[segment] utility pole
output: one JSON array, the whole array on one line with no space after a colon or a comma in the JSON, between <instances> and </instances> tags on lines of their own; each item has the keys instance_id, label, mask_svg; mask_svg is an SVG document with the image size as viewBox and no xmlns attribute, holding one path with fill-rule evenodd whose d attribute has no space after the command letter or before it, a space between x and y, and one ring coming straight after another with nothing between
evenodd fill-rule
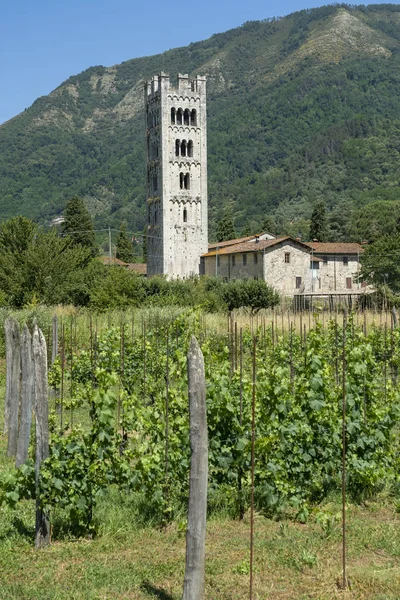
<instances>
[{"instance_id":1,"label":"utility pole","mask_svg":"<svg viewBox=\"0 0 400 600\"><path fill-rule=\"evenodd\" d=\"M109 258L110 264L111 266L112 258L112 242L111 229L109 226L108 230L109 234Z\"/></svg>"}]
</instances>

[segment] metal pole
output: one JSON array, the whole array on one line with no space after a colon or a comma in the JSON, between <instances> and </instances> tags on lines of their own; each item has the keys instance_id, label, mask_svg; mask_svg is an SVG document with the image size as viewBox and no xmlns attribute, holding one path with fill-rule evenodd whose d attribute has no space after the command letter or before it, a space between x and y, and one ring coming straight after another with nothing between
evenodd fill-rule
<instances>
[{"instance_id":1,"label":"metal pole","mask_svg":"<svg viewBox=\"0 0 400 600\"><path fill-rule=\"evenodd\" d=\"M255 461L255 408L256 386L256 338L254 335L253 340L253 366L252 395L252 418L251 441L251 503L250 526L250 600L253 598L253 565L254 543L253 539L254 537L254 483Z\"/></svg>"},{"instance_id":2,"label":"metal pole","mask_svg":"<svg viewBox=\"0 0 400 600\"><path fill-rule=\"evenodd\" d=\"M347 587L346 566L346 332L347 318L345 312L343 322L343 346L342 367L343 371L342 376L342 567L343 573L342 588L344 591Z\"/></svg>"}]
</instances>

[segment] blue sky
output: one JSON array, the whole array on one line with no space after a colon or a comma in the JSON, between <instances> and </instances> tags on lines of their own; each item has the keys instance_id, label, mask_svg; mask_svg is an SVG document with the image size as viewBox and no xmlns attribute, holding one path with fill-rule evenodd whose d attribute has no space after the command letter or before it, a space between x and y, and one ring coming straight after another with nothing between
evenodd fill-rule
<instances>
[{"instance_id":1,"label":"blue sky","mask_svg":"<svg viewBox=\"0 0 400 600\"><path fill-rule=\"evenodd\" d=\"M0 25L0 124L30 106L37 97L47 94L69 77L95 65L109 66L136 57L160 53L171 48L208 38L214 33L222 32L242 24L246 21L285 15L297 10L323 5L324 1L288 0L266 2L261 0L206 0L179 2L175 0L153 0L149 2L129 0L1 0L2 14Z\"/></svg>"}]
</instances>

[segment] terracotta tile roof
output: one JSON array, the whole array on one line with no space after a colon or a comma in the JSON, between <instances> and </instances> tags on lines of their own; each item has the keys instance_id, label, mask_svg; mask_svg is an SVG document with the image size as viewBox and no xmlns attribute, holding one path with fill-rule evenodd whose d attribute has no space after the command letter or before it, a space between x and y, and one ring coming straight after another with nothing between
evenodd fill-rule
<instances>
[{"instance_id":1,"label":"terracotta tile roof","mask_svg":"<svg viewBox=\"0 0 400 600\"><path fill-rule=\"evenodd\" d=\"M252 236L248 236L240 238L218 242L209 243L208 245L209 251L210 251L216 248L216 247L221 248L228 246L230 246L248 241L249 241L255 237L254 235L250 235Z\"/></svg>"},{"instance_id":2,"label":"terracotta tile roof","mask_svg":"<svg viewBox=\"0 0 400 600\"><path fill-rule=\"evenodd\" d=\"M115 258L111 258L107 256L102 256L98 259L105 265L114 265L127 267L130 264Z\"/></svg>"},{"instance_id":3,"label":"terracotta tile roof","mask_svg":"<svg viewBox=\"0 0 400 600\"><path fill-rule=\"evenodd\" d=\"M111 258L111 259L107 256L102 256L98 258L104 265L108 266L110 265L123 267L138 274L143 275L147 274L147 263L127 263L119 259L115 258Z\"/></svg>"},{"instance_id":4,"label":"terracotta tile roof","mask_svg":"<svg viewBox=\"0 0 400 600\"><path fill-rule=\"evenodd\" d=\"M239 253L263 251L264 249L272 247L286 241L292 242L296 245L300 246L305 250L310 253L311 249L304 243L294 239L289 236L282 237L270 240L261 240L258 242L248 242L240 243L222 248L218 247L218 250L213 250L201 256L205 257L209 257L217 255L225 255ZM316 256L315 260L319 260Z\"/></svg>"},{"instance_id":5,"label":"terracotta tile roof","mask_svg":"<svg viewBox=\"0 0 400 600\"><path fill-rule=\"evenodd\" d=\"M305 242L305 244L320 254L359 254L364 251L363 247L359 243L337 242L330 243L328 242Z\"/></svg>"},{"instance_id":6,"label":"terracotta tile roof","mask_svg":"<svg viewBox=\"0 0 400 600\"><path fill-rule=\"evenodd\" d=\"M132 263L128 265L127 269L136 273L140 275L146 275L147 273L147 264L145 263Z\"/></svg>"},{"instance_id":7,"label":"terracotta tile roof","mask_svg":"<svg viewBox=\"0 0 400 600\"><path fill-rule=\"evenodd\" d=\"M249 241L255 239L255 238L265 234L272 235L274 234L269 234L269 232L264 232L262 233L254 234L252 235L234 239L224 241L220 242L213 242L208 244L209 251L213 250L217 248L223 248L227 246L230 246Z\"/></svg>"}]
</instances>

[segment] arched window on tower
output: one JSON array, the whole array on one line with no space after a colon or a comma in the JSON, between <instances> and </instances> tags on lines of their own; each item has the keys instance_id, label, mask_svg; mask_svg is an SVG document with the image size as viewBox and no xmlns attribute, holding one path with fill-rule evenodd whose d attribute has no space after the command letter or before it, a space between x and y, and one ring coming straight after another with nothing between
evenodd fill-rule
<instances>
[{"instance_id":1,"label":"arched window on tower","mask_svg":"<svg viewBox=\"0 0 400 600\"><path fill-rule=\"evenodd\" d=\"M184 125L189 125L190 123L190 113L189 109L185 109L184 114Z\"/></svg>"},{"instance_id":2,"label":"arched window on tower","mask_svg":"<svg viewBox=\"0 0 400 600\"><path fill-rule=\"evenodd\" d=\"M182 173L180 173L180 189L184 189L184 174Z\"/></svg>"},{"instance_id":3,"label":"arched window on tower","mask_svg":"<svg viewBox=\"0 0 400 600\"><path fill-rule=\"evenodd\" d=\"M182 125L183 116L183 112L181 108L179 108L176 113L176 121L178 125Z\"/></svg>"},{"instance_id":4,"label":"arched window on tower","mask_svg":"<svg viewBox=\"0 0 400 600\"><path fill-rule=\"evenodd\" d=\"M193 157L193 141L191 140L189 140L187 146L187 153L188 157Z\"/></svg>"},{"instance_id":5,"label":"arched window on tower","mask_svg":"<svg viewBox=\"0 0 400 600\"><path fill-rule=\"evenodd\" d=\"M176 110L173 106L171 109L171 124L175 124L176 116Z\"/></svg>"},{"instance_id":6,"label":"arched window on tower","mask_svg":"<svg viewBox=\"0 0 400 600\"><path fill-rule=\"evenodd\" d=\"M180 141L178 138L175 142L175 156L179 156L180 152Z\"/></svg>"},{"instance_id":7,"label":"arched window on tower","mask_svg":"<svg viewBox=\"0 0 400 600\"><path fill-rule=\"evenodd\" d=\"M181 156L185 157L186 155L186 148L187 150L186 140L182 140L181 145Z\"/></svg>"},{"instance_id":8,"label":"arched window on tower","mask_svg":"<svg viewBox=\"0 0 400 600\"><path fill-rule=\"evenodd\" d=\"M196 109L192 109L190 116L190 119L191 125L196 126L197 126L197 114Z\"/></svg>"},{"instance_id":9,"label":"arched window on tower","mask_svg":"<svg viewBox=\"0 0 400 600\"><path fill-rule=\"evenodd\" d=\"M184 208L183 213L183 222L185 222L186 224L187 220L187 210L188 209Z\"/></svg>"},{"instance_id":10,"label":"arched window on tower","mask_svg":"<svg viewBox=\"0 0 400 600\"><path fill-rule=\"evenodd\" d=\"M184 189L186 190L190 190L190 174L188 173L187 172L184 176Z\"/></svg>"}]
</instances>

